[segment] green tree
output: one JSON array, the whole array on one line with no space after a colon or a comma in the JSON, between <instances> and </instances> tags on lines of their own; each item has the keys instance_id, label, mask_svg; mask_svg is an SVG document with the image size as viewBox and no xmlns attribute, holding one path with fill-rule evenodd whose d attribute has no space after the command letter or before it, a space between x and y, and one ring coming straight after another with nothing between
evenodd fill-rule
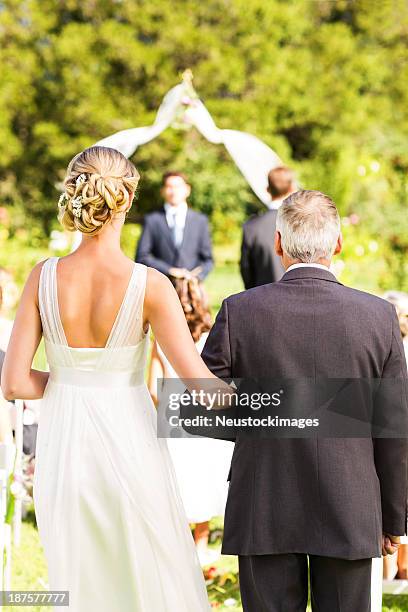
<instances>
[{"instance_id":1,"label":"green tree","mask_svg":"<svg viewBox=\"0 0 408 612\"><path fill-rule=\"evenodd\" d=\"M408 106L408 55L407 50L408 6L405 0L336 0L332 1L280 0L154 0L5 0L0 2L0 203L13 207L14 228L28 219L42 228L46 236L54 224L59 182L69 159L78 151L117 130L150 124L164 94L179 81L180 73L188 66L194 71L194 85L219 127L245 130L261 138L295 168L302 186L323 189L335 199L343 216L357 211L370 233L383 235L391 278L400 288L406 284L408 239L406 205ZM222 147L210 145L193 131L168 130L157 140L139 149L133 157L142 174L140 198L131 220L139 221L143 213L158 204L160 173L175 165L192 177L194 206L210 214L217 240L236 238L242 222L249 213L262 208Z\"/></svg>"}]
</instances>

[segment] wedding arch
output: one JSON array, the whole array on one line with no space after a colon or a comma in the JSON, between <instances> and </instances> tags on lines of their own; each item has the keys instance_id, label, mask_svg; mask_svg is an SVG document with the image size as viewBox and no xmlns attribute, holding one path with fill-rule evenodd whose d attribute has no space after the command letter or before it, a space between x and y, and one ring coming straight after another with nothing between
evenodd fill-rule
<instances>
[{"instance_id":1,"label":"wedding arch","mask_svg":"<svg viewBox=\"0 0 408 612\"><path fill-rule=\"evenodd\" d=\"M98 141L96 145L107 146L117 149L127 157L132 156L138 147L149 142L155 138L168 127L180 127L193 126L210 142L216 144L223 144L252 189L259 199L266 205L272 200L267 190L267 175L272 168L282 165L282 161L272 149L256 137L248 133L235 130L218 128L205 106L199 98L192 84L193 76L191 70L186 70L182 76L182 82L168 91L158 109L154 123L150 126L133 128L120 131Z\"/></svg>"}]
</instances>

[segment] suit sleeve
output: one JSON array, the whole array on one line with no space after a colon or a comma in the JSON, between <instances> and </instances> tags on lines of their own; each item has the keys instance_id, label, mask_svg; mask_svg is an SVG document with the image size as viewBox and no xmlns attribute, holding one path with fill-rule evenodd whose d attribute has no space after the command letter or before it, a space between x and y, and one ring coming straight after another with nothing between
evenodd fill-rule
<instances>
[{"instance_id":1,"label":"suit sleeve","mask_svg":"<svg viewBox=\"0 0 408 612\"><path fill-rule=\"evenodd\" d=\"M373 440L375 465L380 484L383 528L383 532L393 535L407 535L408 466L408 438L377 437ZM398 411L397 419L402 419L405 424L403 435L407 436L407 429L406 424L408 417L406 389L407 385L407 367L398 319L394 306L391 305L392 313L392 337L390 351L383 370L381 383L382 389L380 410L383 417L388 418L393 425L395 411Z\"/></svg>"},{"instance_id":2,"label":"suit sleeve","mask_svg":"<svg viewBox=\"0 0 408 612\"><path fill-rule=\"evenodd\" d=\"M168 263L154 255L154 248L153 231L149 217L147 215L144 220L143 229L138 244L135 258L136 262L142 263L146 265L154 268L167 275L168 275L171 267Z\"/></svg>"},{"instance_id":3,"label":"suit sleeve","mask_svg":"<svg viewBox=\"0 0 408 612\"><path fill-rule=\"evenodd\" d=\"M215 323L210 332L202 352L201 356L209 369L220 378L231 378L231 364L229 338L228 323L228 312L226 300L224 300L216 319ZM182 424L183 428L190 434L203 436L235 442L235 431L229 426L226 431L221 430L219 426L218 428ZM198 409L192 406L181 405L180 411L181 417L190 419L203 414L203 409ZM232 417L234 408L230 408L216 411L218 415L225 414L226 417Z\"/></svg>"},{"instance_id":4,"label":"suit sleeve","mask_svg":"<svg viewBox=\"0 0 408 612\"><path fill-rule=\"evenodd\" d=\"M209 227L208 220L205 216L203 219L203 225L200 244L199 257L199 264L202 269L198 276L203 281L213 267L213 263L212 246Z\"/></svg>"},{"instance_id":5,"label":"suit sleeve","mask_svg":"<svg viewBox=\"0 0 408 612\"><path fill-rule=\"evenodd\" d=\"M211 372L221 378L228 378L232 377L231 349L230 343L229 322L227 300L224 299L213 326L207 339L201 354L202 358Z\"/></svg>"},{"instance_id":6,"label":"suit sleeve","mask_svg":"<svg viewBox=\"0 0 408 612\"><path fill-rule=\"evenodd\" d=\"M240 270L242 278L244 283L245 289L253 288L253 280L251 272L250 248L248 239L247 230L244 225L243 230L241 248L240 266Z\"/></svg>"},{"instance_id":7,"label":"suit sleeve","mask_svg":"<svg viewBox=\"0 0 408 612\"><path fill-rule=\"evenodd\" d=\"M207 339L201 355L203 359L210 371L221 379L225 378L227 379L232 378L232 366L228 307L227 298L222 303L220 310L217 315L214 325L211 330ZM236 442L236 430L229 428L223 432L219 431L216 437L225 441ZM218 414L225 413L225 417L234 417L236 408L230 408L230 409L219 411ZM231 469L227 479L230 480Z\"/></svg>"}]
</instances>

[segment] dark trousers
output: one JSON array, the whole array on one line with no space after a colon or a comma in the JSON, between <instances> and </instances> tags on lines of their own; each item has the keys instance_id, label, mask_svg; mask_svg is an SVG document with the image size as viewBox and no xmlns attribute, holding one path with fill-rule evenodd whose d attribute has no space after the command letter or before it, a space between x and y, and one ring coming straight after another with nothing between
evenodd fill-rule
<instances>
[{"instance_id":1,"label":"dark trousers","mask_svg":"<svg viewBox=\"0 0 408 612\"><path fill-rule=\"evenodd\" d=\"M338 559L327 557L295 553L291 554L239 556L240 588L244 612L305 612L308 598L308 573L310 573L311 602L313 612L370 612L371 604L371 559L351 560Z\"/></svg>"}]
</instances>

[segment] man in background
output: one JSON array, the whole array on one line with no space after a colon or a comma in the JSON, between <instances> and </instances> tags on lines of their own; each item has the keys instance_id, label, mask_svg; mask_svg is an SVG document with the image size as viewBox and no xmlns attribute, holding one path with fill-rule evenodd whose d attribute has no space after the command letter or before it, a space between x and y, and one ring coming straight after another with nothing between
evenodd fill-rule
<instances>
[{"instance_id":1,"label":"man in background","mask_svg":"<svg viewBox=\"0 0 408 612\"><path fill-rule=\"evenodd\" d=\"M203 281L213 266L212 248L207 217L202 213L192 210L188 207L187 200L191 192L191 187L186 176L180 172L172 171L163 175L161 193L164 200L164 207L145 216L143 230L138 245L136 255L136 261L157 269L167 275L171 279L188 277L192 275Z\"/></svg>"},{"instance_id":2,"label":"man in background","mask_svg":"<svg viewBox=\"0 0 408 612\"><path fill-rule=\"evenodd\" d=\"M277 281L282 277L284 270L280 257L276 255L273 245L273 239L275 231L277 211L283 200L297 189L292 171L287 167L280 166L271 170L268 175L268 190L271 196L271 201L268 206L270 211L253 217L244 224L241 251L240 269L245 289Z\"/></svg>"}]
</instances>

